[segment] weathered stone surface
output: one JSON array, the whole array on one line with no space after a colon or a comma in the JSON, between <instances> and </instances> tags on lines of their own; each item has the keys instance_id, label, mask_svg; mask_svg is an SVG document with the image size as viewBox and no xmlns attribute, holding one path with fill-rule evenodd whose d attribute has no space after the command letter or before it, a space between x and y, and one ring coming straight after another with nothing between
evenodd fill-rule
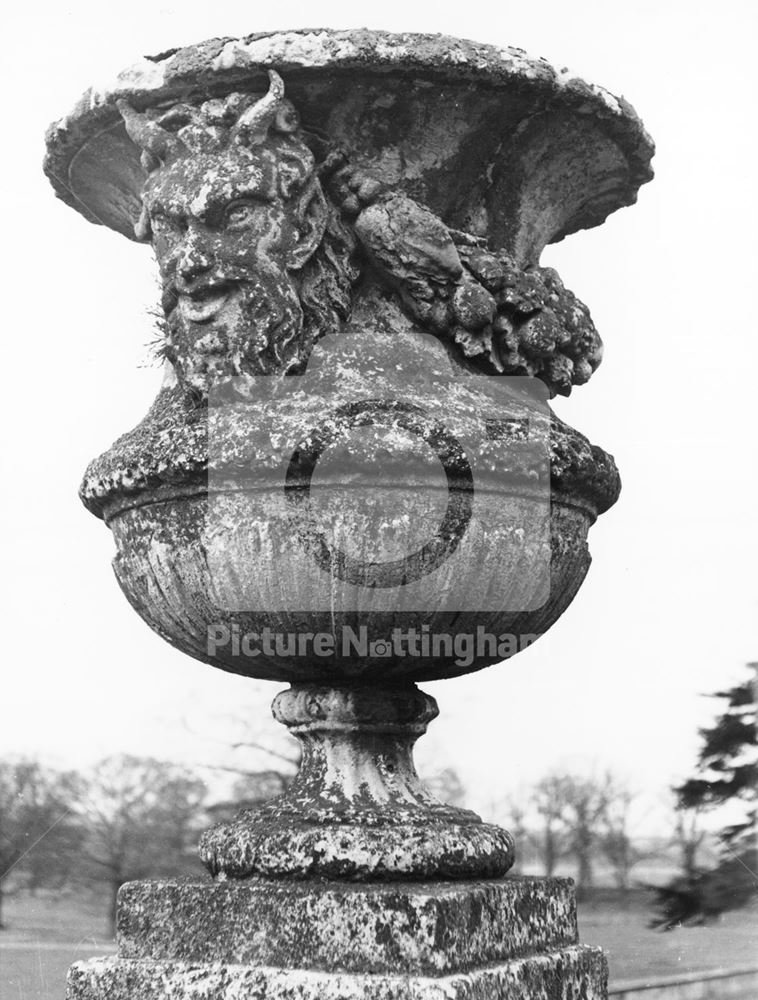
<instances>
[{"instance_id":1,"label":"weathered stone surface","mask_svg":"<svg viewBox=\"0 0 758 1000\"><path fill-rule=\"evenodd\" d=\"M48 135L46 170L58 194L87 218L154 246L162 280L164 387L145 421L89 468L81 494L87 506L110 524L117 542L116 575L133 606L167 641L218 668L294 682L275 709L304 745L303 766L288 793L206 834L201 851L217 882L127 886L122 896L120 958L76 965L70 973L70 1000L311 1000L454 1000L600 1000L606 996L606 964L598 950L578 947L571 890L561 881L464 879L502 874L513 861L512 838L472 814L431 800L414 773L410 747L437 709L411 682L473 671L513 655L552 625L575 595L589 564L586 531L619 494L613 459L552 416L544 400L589 380L603 352L588 310L539 259L542 248L630 203L651 175L652 144L628 103L524 53L439 37L311 30L214 40L144 59L105 88L90 92ZM276 648L241 656L208 643L211 629L292 634L367 630L370 649L313 655ZM310 492L315 466L328 446L365 464L402 440L412 438L361 495L382 510L376 534L349 495L361 478L339 471L319 514ZM388 639L399 626L459 637L486 631L496 642L472 653L400 651ZM375 424L386 430L392 445L346 445L339 435ZM445 469L445 484L406 461L421 440ZM515 376L520 384L493 409L483 375ZM251 474L277 471L280 448L286 452L286 480L251 484ZM209 405L219 384L244 400L232 410Z\"/></svg>"},{"instance_id":2,"label":"weathered stone surface","mask_svg":"<svg viewBox=\"0 0 758 1000\"><path fill-rule=\"evenodd\" d=\"M140 193L134 235L153 244L162 275L165 322L163 352L173 371L147 420L88 469L81 496L92 510L106 517L118 541L117 576L132 604L160 634L192 655L240 673L290 679L389 680L449 676L504 659L550 627L575 594L589 563L585 535L593 519L617 499L619 478L611 459L573 430L521 404L524 421L550 435L550 485L532 468L520 468L518 446L496 458L481 420L492 404L472 373L537 377L553 396L587 380L601 358L600 343L587 311L550 270L538 267L536 245L562 233L572 183L581 183L582 224L593 224L589 191L600 184L599 206L620 183L625 201L646 176L651 147L630 107L513 53L457 42L455 60L445 53L451 40L366 33L302 32L258 37L218 49L205 45L161 58L79 109L49 134L51 177L65 161L82 184L81 205L99 205L98 217L122 231L130 186ZM478 571L472 574L451 562L437 575L422 548L422 582L398 605L398 590L367 580L306 572L291 549L302 537L278 480L268 489L227 482L213 486L215 521L208 523L209 434L214 435L214 463L259 472L277 468L279 443L309 441L326 405L345 406L386 394L439 422L482 423L473 448L480 466L474 483L446 467L449 520L465 527L456 535L446 518L435 536ZM383 644L394 628L423 625L442 633L477 630L517 637L512 649L479 654L465 666L453 657L343 656L339 639L345 628L368 629L370 642ZM208 647L208 629L335 634L338 652L315 662L281 653L248 661ZM223 381L306 372L298 404L260 410L260 393L252 383L244 416L236 409L228 425L206 406L208 390ZM399 546L437 502L435 484L398 477L385 497L400 484L408 498L404 509L379 529ZM376 537L355 514L348 482L331 505L329 532L371 544ZM108 142L123 144L124 158L94 157L114 106L123 121L108 128ZM246 869L253 846L234 838L235 868ZM367 549L355 562L385 574L385 562ZM478 530L466 528L472 486L477 492ZM371 591L370 609L356 606L354 584ZM267 93L260 88L263 52L270 51ZM499 850L479 829L481 858ZM543 504L551 525L541 534L533 530ZM446 384L429 389L428 375L446 370ZM450 91L429 85L427 70L448 81ZM325 531L318 529L306 556L320 551ZM408 559L396 567L403 586L409 583ZM356 86L333 90L336 71ZM299 855L311 855L315 847L307 831ZM407 76L415 67L420 74L416 93ZM532 174L539 174L539 188L526 193ZM382 475L370 489L382 501ZM137 151L140 169L126 168ZM441 853L456 853L457 837Z\"/></svg>"},{"instance_id":3,"label":"weathered stone surface","mask_svg":"<svg viewBox=\"0 0 758 1000\"><path fill-rule=\"evenodd\" d=\"M369 272L394 290L407 311L421 326L455 345L463 364L484 372L539 376L554 396L588 380L601 358L601 344L587 310L548 268L521 269L505 250L494 256L481 239L451 230L425 206L390 189L350 161L343 146L325 154L300 123L296 108L284 97L284 82L272 69L270 91L261 99L239 91L199 103L182 102L139 113L124 99L117 101L128 135L142 151L141 164L147 173L135 235L152 242L161 270L166 328L164 351L184 388L202 396L219 377L300 371L317 339L338 331L349 315L354 283Z\"/></svg>"},{"instance_id":4,"label":"weathered stone surface","mask_svg":"<svg viewBox=\"0 0 758 1000\"><path fill-rule=\"evenodd\" d=\"M436 978L411 975L328 973L215 963L207 964L121 959L98 959L75 964L69 971L67 1000L432 1000L605 1000L607 993L607 967L600 949L574 946L501 964Z\"/></svg>"},{"instance_id":5,"label":"weathered stone surface","mask_svg":"<svg viewBox=\"0 0 758 1000\"><path fill-rule=\"evenodd\" d=\"M451 654L431 658L354 656L336 641L334 654L317 657L259 655L254 662L227 646L209 651L207 634L215 625L258 635L266 625L278 633L339 633L343 628L366 629L372 640L387 639L393 628L426 627L435 633L475 632L479 625L491 633L534 637L545 632L571 601L589 566L586 537L590 524L619 494L619 478L612 459L554 417L549 427L549 484L519 475L518 465L490 465L480 456L474 489L481 485L479 531L468 535L477 574L452 573L442 582L438 575L418 584L425 587L425 603L414 613L395 606L394 595L376 592L371 611L357 612L350 584L326 576L311 583L284 553L293 538L292 513L282 499L282 482L230 493L214 540L221 545L221 530L228 526L226 563L218 563L212 588L208 564L208 423L204 412L190 409L168 388L146 421L92 466L82 491L86 503L106 517L118 545L115 571L130 601L153 628L184 651L224 669L277 679L318 681L341 676L363 682L453 676L518 653L519 645L462 667ZM441 345L431 337L414 334L399 308L380 299L358 310L349 331L317 347L303 388L275 412L253 399L246 409L246 429L214 430L217 451L228 440L223 459L232 466L275 474L278 442L299 440L324 418L323 398L339 402L380 394L391 398L393 385L385 373L400 365L402 398L443 419L470 420L472 437L486 412L490 397L477 389L478 380L456 375ZM404 488L405 512L418 514L392 526L396 538L413 529L441 484L415 477ZM342 494L332 485L331 521L354 536L372 541L356 527L349 484ZM534 508L528 497L545 497L550 489L550 528L537 543L527 530ZM262 607L258 587L275 576L277 588L298 588L288 607L269 601L269 611ZM532 612L518 610L529 583L540 586L539 567L549 563L550 595L531 601ZM496 610L476 602L496 585L502 598ZM381 467L372 491L384 496ZM468 604L452 607L453 587ZM406 476L413 465L409 457L403 467Z\"/></svg>"},{"instance_id":6,"label":"weathered stone surface","mask_svg":"<svg viewBox=\"0 0 758 1000\"><path fill-rule=\"evenodd\" d=\"M296 1000L423 1000L427 998L479 1000L604 1000L608 973L601 951L576 945L576 915L572 882L568 879L509 877L475 882L420 884L409 883L357 885L332 882L291 883L256 879L224 881L173 880L126 884L119 894L118 958L79 963L69 973L68 1000L258 1000L262 997Z\"/></svg>"},{"instance_id":7,"label":"weathered stone surface","mask_svg":"<svg viewBox=\"0 0 758 1000\"><path fill-rule=\"evenodd\" d=\"M261 880L133 882L122 887L119 896L118 937L120 958L248 965L333 972L441 975L574 945L577 940L576 915L572 884L566 879L508 877L503 879L467 882L419 884L411 883L357 885L329 882L304 883Z\"/></svg>"},{"instance_id":8,"label":"weathered stone surface","mask_svg":"<svg viewBox=\"0 0 758 1000\"><path fill-rule=\"evenodd\" d=\"M325 197L326 173L317 169L315 156L307 144L294 107L285 99L282 79L271 70L271 88L265 97L236 93L194 104L187 102L141 114L124 101L118 103L129 135L142 152L142 162L147 173L136 235L152 242L161 271L166 329L164 352L185 389L201 396L219 377L289 372L301 367L316 339L339 330L349 311L352 289L359 272L353 260L355 244L338 208Z\"/></svg>"},{"instance_id":9,"label":"weathered stone surface","mask_svg":"<svg viewBox=\"0 0 758 1000\"><path fill-rule=\"evenodd\" d=\"M514 847L510 833L484 822L473 812L439 803L422 785L413 766L412 746L438 712L435 700L412 686L343 688L310 685L294 687L276 696L273 713L302 744L302 760L297 775L286 791L255 809L242 811L231 823L220 823L201 837L200 856L211 874L240 878L254 875L367 880L493 877L506 873L514 862Z\"/></svg>"},{"instance_id":10,"label":"weathered stone surface","mask_svg":"<svg viewBox=\"0 0 758 1000\"><path fill-rule=\"evenodd\" d=\"M148 502L204 491L208 468L208 414L172 382L163 388L145 419L88 466L79 494L87 508L110 523L120 511ZM352 316L339 336L321 342L316 348L305 376L313 386L334 379L333 371L345 372L344 399L360 394L392 391L384 371L388 360L399 367L396 376L405 389L417 374L419 402L427 403L425 380L448 380L447 395L467 392L473 415L478 417L474 386L461 381L463 371L453 363L440 344L420 331L386 296L371 293L355 303ZM619 475L612 457L588 441L586 437L552 414L549 434L551 483L556 503L582 507L593 520L616 502L620 489ZM241 435L229 443L239 451L224 456L226 461L273 468L277 451L259 429L257 434ZM297 408L281 416L290 421L292 436L304 433L323 417L322 397L316 393L311 401L304 393ZM503 474L503 469L492 469L493 474Z\"/></svg>"},{"instance_id":11,"label":"weathered stone surface","mask_svg":"<svg viewBox=\"0 0 758 1000\"><path fill-rule=\"evenodd\" d=\"M349 314L353 284L368 269L394 288L411 315L430 331L450 341L473 370L538 375L555 395L587 380L601 358L601 345L587 311L550 270L537 267L540 247L577 227L598 224L609 210L634 199L638 185L648 179L652 147L631 107L602 91L519 54L455 40L455 60L450 59L450 39L376 32L284 32L236 40L212 58L207 43L147 62L101 93L86 95L74 113L50 129L46 169L58 193L90 218L153 243L162 271L167 328L165 351L183 385L200 393L220 374L296 370L320 335L337 330ZM259 84L262 66L292 68L292 104L278 72L268 67L271 89L260 99L237 83ZM196 91L201 79L214 80L210 99ZM429 71L450 82L441 90L424 79ZM124 119L106 126L115 109ZM198 73L190 88L187 64ZM491 253L487 241L504 248ZM336 92L334 72L343 79Z\"/></svg>"},{"instance_id":12,"label":"weathered stone surface","mask_svg":"<svg viewBox=\"0 0 758 1000\"><path fill-rule=\"evenodd\" d=\"M541 247L578 229L600 224L610 212L635 200L637 188L651 178L652 143L628 102L541 59L531 59L519 48L504 49L441 35L399 34L366 30L338 31L317 29L260 33L237 39L215 39L140 60L105 85L87 91L71 114L50 128L46 168L58 195L94 222L104 222L131 238L139 213L143 172L138 154L123 130L116 102L126 98L139 109L184 101L201 94L223 95L231 91L262 92L268 68L276 67L285 79L290 97L308 127L329 136L339 133L360 164L389 185L398 185L458 230L477 229L480 236L491 234L496 245L511 245L519 262L537 259Z\"/></svg>"},{"instance_id":13,"label":"weathered stone surface","mask_svg":"<svg viewBox=\"0 0 758 1000\"><path fill-rule=\"evenodd\" d=\"M578 507L554 503L551 514L549 549L544 555L550 566L552 588L546 601L537 611L450 611L443 605L429 613L377 608L364 614L348 606L336 607L335 612L241 609L220 608L209 592L207 554L202 541L209 510L205 496L179 496L135 507L114 518L111 524L119 551L113 566L124 593L144 620L167 641L197 659L238 674L285 681L384 683L452 677L507 660L547 631L573 599L590 566L586 537L590 518ZM362 628L371 642L391 642L393 630L425 627L433 634L477 634L478 628L493 636L510 635L513 641L484 650L471 662L460 661L453 651L442 649L437 655L356 655L352 649L344 649L340 638L348 628L358 635ZM233 597L243 594L272 566L268 554L255 545L262 517L272 518L259 494L249 493L235 497L235 547L226 572L216 583ZM266 628L277 635L324 634L336 639L319 658L296 654L246 656L243 649L228 642L209 645L209 635L219 628L242 635L262 635ZM506 569L493 546L482 545L475 586L483 590L496 572L503 583ZM499 505L498 518L511 510L517 526L523 517L523 502L491 499ZM520 549L513 547L507 569L512 573L514 592L518 583ZM283 524L274 522L268 541L272 551L279 539L290 540Z\"/></svg>"}]
</instances>

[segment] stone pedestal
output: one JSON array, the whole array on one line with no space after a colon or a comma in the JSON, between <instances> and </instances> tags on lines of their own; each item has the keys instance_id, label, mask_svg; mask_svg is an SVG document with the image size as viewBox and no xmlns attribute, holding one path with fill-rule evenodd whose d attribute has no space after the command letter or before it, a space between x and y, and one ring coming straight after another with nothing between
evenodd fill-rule
<instances>
[{"instance_id":1,"label":"stone pedestal","mask_svg":"<svg viewBox=\"0 0 758 1000\"><path fill-rule=\"evenodd\" d=\"M338 1000L409 1000L413 998L497 998L501 1000L600 1000L606 996L607 970L601 950L578 945L573 885L568 879L507 877L476 882L367 884L295 882L261 880L140 882L124 885L119 896L119 957L77 963L70 971L68 1000L254 1000Z\"/></svg>"}]
</instances>

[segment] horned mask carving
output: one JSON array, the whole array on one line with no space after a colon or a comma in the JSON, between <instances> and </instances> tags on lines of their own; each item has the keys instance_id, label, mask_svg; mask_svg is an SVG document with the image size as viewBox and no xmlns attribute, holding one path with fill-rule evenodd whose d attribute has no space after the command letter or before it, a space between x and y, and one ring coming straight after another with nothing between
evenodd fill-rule
<instances>
[{"instance_id":1,"label":"horned mask carving","mask_svg":"<svg viewBox=\"0 0 758 1000\"><path fill-rule=\"evenodd\" d=\"M185 102L141 113L122 100L118 105L130 138L142 150L141 163L147 174L141 214L134 231L139 239L152 242L161 270L167 328L165 353L183 383L202 394L211 381L222 376L290 371L305 359L314 340L342 324L350 304L350 287L357 274L350 261L354 242L337 211L324 195L313 154L279 75L271 69L269 90L263 97L236 92L195 105Z\"/></svg>"}]
</instances>

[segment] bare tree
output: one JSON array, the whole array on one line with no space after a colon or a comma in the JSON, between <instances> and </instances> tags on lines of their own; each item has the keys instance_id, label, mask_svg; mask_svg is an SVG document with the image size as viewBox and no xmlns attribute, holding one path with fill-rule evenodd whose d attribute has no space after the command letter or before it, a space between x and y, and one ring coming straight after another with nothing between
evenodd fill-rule
<instances>
[{"instance_id":1,"label":"bare tree","mask_svg":"<svg viewBox=\"0 0 758 1000\"><path fill-rule=\"evenodd\" d=\"M246 800L251 797L245 785L249 781L255 798L262 775L279 775L283 788L289 783L297 772L301 762L301 746L299 741L278 724L272 727L262 726L251 728L248 714L234 714L223 717L224 737L211 736L206 732L197 733L185 719L185 726L193 735L212 742L234 752L234 763L201 764L203 769L237 775L238 779L232 794L235 799ZM228 732L236 733L236 738L229 738Z\"/></svg>"},{"instance_id":2,"label":"bare tree","mask_svg":"<svg viewBox=\"0 0 758 1000\"><path fill-rule=\"evenodd\" d=\"M593 861L598 851L603 823L615 792L613 780L607 773L602 779L565 775L561 777L559 786L562 805L562 815L568 836L568 849L577 862L577 896L579 897L593 886Z\"/></svg>"},{"instance_id":3,"label":"bare tree","mask_svg":"<svg viewBox=\"0 0 758 1000\"><path fill-rule=\"evenodd\" d=\"M534 842L537 853L542 862L546 876L553 875L558 862L565 852L564 841L562 834L565 826L565 808L564 787L565 777L553 774L544 777L535 785L531 797L531 802L538 819L538 829L535 833Z\"/></svg>"},{"instance_id":4,"label":"bare tree","mask_svg":"<svg viewBox=\"0 0 758 1000\"><path fill-rule=\"evenodd\" d=\"M600 846L607 860L612 867L617 888L625 892L629 889L631 871L635 864L647 855L635 843L630 831L630 816L635 796L625 785L606 779L606 808L601 818Z\"/></svg>"},{"instance_id":5,"label":"bare tree","mask_svg":"<svg viewBox=\"0 0 758 1000\"><path fill-rule=\"evenodd\" d=\"M593 886L594 862L601 850L613 865L619 887L628 886L629 873L638 856L632 843L628 827L630 809L633 798L630 792L608 772L601 777L576 775L564 772L556 772L546 776L535 785L531 798L531 805L537 820L537 828L531 838L547 875L552 875L560 859L573 856L577 867L578 895L583 893Z\"/></svg>"},{"instance_id":6,"label":"bare tree","mask_svg":"<svg viewBox=\"0 0 758 1000\"><path fill-rule=\"evenodd\" d=\"M2 903L9 886L38 885L54 878L59 884L68 875L66 861L76 837L72 811L78 790L75 775L45 768L35 760L0 761L0 928L2 928Z\"/></svg>"},{"instance_id":7,"label":"bare tree","mask_svg":"<svg viewBox=\"0 0 758 1000\"><path fill-rule=\"evenodd\" d=\"M228 744L232 750L252 751L261 753L277 762L280 766L284 764L284 773L295 774L301 762L301 745L288 734L284 734L286 738L281 741L281 746L269 744L265 739L254 739L250 737ZM226 769L241 774L256 774L260 772L251 768L230 768Z\"/></svg>"},{"instance_id":8,"label":"bare tree","mask_svg":"<svg viewBox=\"0 0 758 1000\"><path fill-rule=\"evenodd\" d=\"M205 793L205 784L183 768L152 759L122 755L105 759L95 769L88 783L82 809L87 835L82 853L84 861L81 873L89 880L106 884L109 891L109 914L111 929L115 932L117 891L125 881L159 875L165 876L183 873L188 867L188 853Z\"/></svg>"}]
</instances>

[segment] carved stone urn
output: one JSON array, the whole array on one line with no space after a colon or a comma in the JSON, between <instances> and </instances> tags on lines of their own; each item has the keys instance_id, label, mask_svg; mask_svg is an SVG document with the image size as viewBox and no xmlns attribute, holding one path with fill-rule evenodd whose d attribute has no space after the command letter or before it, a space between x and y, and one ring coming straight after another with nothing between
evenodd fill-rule
<instances>
[{"instance_id":1,"label":"carved stone urn","mask_svg":"<svg viewBox=\"0 0 758 1000\"><path fill-rule=\"evenodd\" d=\"M506 877L515 855L511 835L429 795L415 773L411 748L438 710L415 682L450 677L502 662L544 633L568 606L588 570L588 528L617 498L620 483L612 458L553 415L548 400L588 381L601 360L601 343L587 309L539 259L543 248L631 203L651 174L652 143L628 103L524 53L442 37L362 31L300 31L215 40L140 60L107 90L87 92L69 117L50 127L45 168L58 196L92 221L153 246L162 279L164 383L148 416L87 469L82 500L114 532L116 578L136 611L170 644L220 669L291 684L274 701L274 714L303 745L301 770L286 793L204 834L199 852L210 874L206 881L133 883L120 892L119 957L74 965L68 982L71 999L313 997L605 997L606 967L600 951L579 946L570 880Z\"/></svg>"}]
</instances>

